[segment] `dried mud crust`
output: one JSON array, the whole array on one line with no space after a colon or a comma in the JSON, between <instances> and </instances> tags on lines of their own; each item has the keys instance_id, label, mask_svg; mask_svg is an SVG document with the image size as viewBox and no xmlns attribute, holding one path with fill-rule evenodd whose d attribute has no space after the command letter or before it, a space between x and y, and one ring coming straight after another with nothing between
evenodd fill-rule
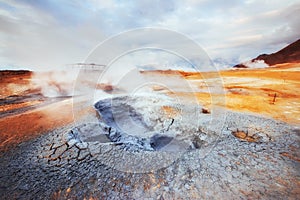
<instances>
[{"instance_id":1,"label":"dried mud crust","mask_svg":"<svg viewBox=\"0 0 300 200\"><path fill-rule=\"evenodd\" d=\"M70 135L71 126L53 131L36 139L22 144L8 152L2 152L0 159L0 195L2 199L80 199L87 198L128 199L140 199L144 198L163 199L261 199L296 199L299 195L300 168L299 159L300 146L299 131L288 125L272 120L230 112L222 129L219 130L220 136L209 153L201 159L201 149L194 149L186 152L173 162L159 169L144 173L135 173L120 171L112 164L135 165L131 159L121 159L126 151L119 145L97 142L85 142L80 140L75 136ZM237 129L251 132L267 133L272 139L253 142L242 140L231 133ZM138 154L132 153L136 156L145 156L147 152ZM86 124L89 119L81 123Z\"/></svg>"}]
</instances>

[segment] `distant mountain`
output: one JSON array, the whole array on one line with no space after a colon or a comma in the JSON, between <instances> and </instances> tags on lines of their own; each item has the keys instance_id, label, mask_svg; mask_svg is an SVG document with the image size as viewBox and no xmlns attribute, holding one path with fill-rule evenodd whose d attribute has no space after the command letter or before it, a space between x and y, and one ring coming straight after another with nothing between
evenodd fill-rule
<instances>
[{"instance_id":1,"label":"distant mountain","mask_svg":"<svg viewBox=\"0 0 300 200\"><path fill-rule=\"evenodd\" d=\"M279 51L275 53L269 54L262 54L248 62L240 64L234 66L234 68L248 68L251 63L263 62L268 65L270 66L278 64L287 63L300 63L300 39L287 46Z\"/></svg>"},{"instance_id":2,"label":"distant mountain","mask_svg":"<svg viewBox=\"0 0 300 200\"><path fill-rule=\"evenodd\" d=\"M24 78L24 79L28 78L32 76L33 72L28 70L0 70L0 82L2 82L6 80L10 80L13 79L17 80L20 79L20 80Z\"/></svg>"}]
</instances>

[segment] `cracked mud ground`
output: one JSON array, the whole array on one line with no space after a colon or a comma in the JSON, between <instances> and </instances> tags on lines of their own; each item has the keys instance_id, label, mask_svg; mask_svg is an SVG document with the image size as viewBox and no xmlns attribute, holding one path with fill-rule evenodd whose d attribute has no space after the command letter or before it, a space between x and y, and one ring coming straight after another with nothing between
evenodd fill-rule
<instances>
[{"instance_id":1,"label":"cracked mud ground","mask_svg":"<svg viewBox=\"0 0 300 200\"><path fill-rule=\"evenodd\" d=\"M119 169L123 166L139 166L138 159L147 160L154 165L167 157L158 154L152 155L153 152L129 152L124 149L124 144L117 145L110 142L88 141L83 141L77 136L72 135L70 131L79 126L91 127L88 122L93 120L93 116L88 116L77 125L72 125L46 133L38 138L20 144L16 147L6 152L1 152L0 163L0 195L2 199L94 199L192 199L298 199L300 194L300 134L298 130L287 124L269 119L264 119L259 117L232 112L228 112L224 126L210 130L202 131L208 133L217 132L218 136L214 143L208 143L200 148L185 151L167 165L137 173ZM267 137L260 136L258 141L254 136L249 134L254 127ZM204 127L205 123L200 125L200 129ZM210 152L203 156L205 152Z\"/></svg>"}]
</instances>

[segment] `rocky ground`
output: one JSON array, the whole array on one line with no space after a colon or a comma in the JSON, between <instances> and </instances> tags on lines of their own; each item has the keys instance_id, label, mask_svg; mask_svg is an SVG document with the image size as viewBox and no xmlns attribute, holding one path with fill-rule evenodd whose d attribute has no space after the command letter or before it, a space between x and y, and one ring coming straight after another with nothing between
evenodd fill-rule
<instances>
[{"instance_id":1,"label":"rocky ground","mask_svg":"<svg viewBox=\"0 0 300 200\"><path fill-rule=\"evenodd\" d=\"M121 97L116 99L110 104L105 101L98 103L105 106L100 109L96 104L99 114L88 115L76 123L50 131L34 139L22 143L7 151L2 151L0 157L0 196L4 199L103 199L250 199L297 199L300 194L300 131L295 127L282 122L237 112L225 111L218 114L198 112L196 120L193 109L177 110L178 106L170 105L168 99L161 101L149 98L144 99ZM157 102L148 105L158 105L169 112L154 116L149 110L158 111L156 107L141 109L140 101L152 101ZM134 130L148 134L130 134L127 130L130 117L139 122ZM165 134L170 138L159 144L159 148L154 148L157 144L157 135ZM114 108L124 109L110 121L110 114ZM186 120L183 116L189 116Z\"/></svg>"}]
</instances>

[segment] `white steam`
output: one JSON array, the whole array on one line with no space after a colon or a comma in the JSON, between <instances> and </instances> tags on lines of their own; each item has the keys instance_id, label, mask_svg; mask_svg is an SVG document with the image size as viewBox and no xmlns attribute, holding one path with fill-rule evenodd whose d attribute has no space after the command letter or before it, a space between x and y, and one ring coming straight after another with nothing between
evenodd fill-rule
<instances>
[{"instance_id":1,"label":"white steam","mask_svg":"<svg viewBox=\"0 0 300 200\"><path fill-rule=\"evenodd\" d=\"M73 91L73 86L77 76L78 71L74 70L69 70L71 71L62 71L40 72L34 72L32 79L32 83L35 87L36 88L40 89L43 96L48 97L54 97L71 96L74 94Z\"/></svg>"},{"instance_id":2,"label":"white steam","mask_svg":"<svg viewBox=\"0 0 300 200\"><path fill-rule=\"evenodd\" d=\"M251 68L266 68L270 66L264 62L266 61L262 60L256 60L254 61L248 61L244 63L243 64L248 67Z\"/></svg>"}]
</instances>

